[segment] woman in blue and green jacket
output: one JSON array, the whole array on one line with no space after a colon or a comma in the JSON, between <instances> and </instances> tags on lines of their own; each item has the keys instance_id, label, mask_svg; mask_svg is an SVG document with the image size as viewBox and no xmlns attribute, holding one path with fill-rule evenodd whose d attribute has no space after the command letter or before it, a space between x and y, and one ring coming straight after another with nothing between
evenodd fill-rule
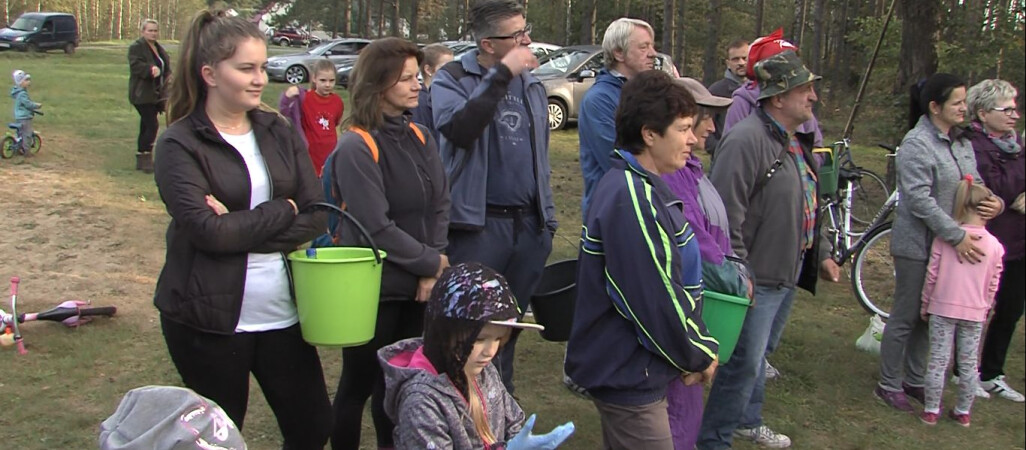
<instances>
[{"instance_id":1,"label":"woman in blue and green jacket","mask_svg":"<svg viewBox=\"0 0 1026 450\"><path fill-rule=\"evenodd\" d=\"M700 315L702 302L701 256L698 244L683 213L682 204L659 177L683 168L697 140L692 130L697 107L690 93L666 74L655 70L641 73L625 84L621 96L632 100L620 103L616 116L617 149L611 157L611 168L597 184L583 225L574 319L564 367L568 378L591 396L600 415L606 448L673 449L665 400L668 384L676 377L684 377L687 384L710 380L717 365L718 342L710 336ZM643 437L631 432L644 429Z\"/></svg>"}]
</instances>

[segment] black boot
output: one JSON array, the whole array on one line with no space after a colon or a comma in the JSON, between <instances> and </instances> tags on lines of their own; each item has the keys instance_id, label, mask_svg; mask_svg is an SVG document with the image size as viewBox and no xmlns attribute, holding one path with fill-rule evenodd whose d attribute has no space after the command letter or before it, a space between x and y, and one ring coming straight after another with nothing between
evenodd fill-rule
<instances>
[{"instance_id":1,"label":"black boot","mask_svg":"<svg viewBox=\"0 0 1026 450\"><path fill-rule=\"evenodd\" d=\"M153 173L153 169L152 152L138 152L136 155L136 169L148 174Z\"/></svg>"}]
</instances>

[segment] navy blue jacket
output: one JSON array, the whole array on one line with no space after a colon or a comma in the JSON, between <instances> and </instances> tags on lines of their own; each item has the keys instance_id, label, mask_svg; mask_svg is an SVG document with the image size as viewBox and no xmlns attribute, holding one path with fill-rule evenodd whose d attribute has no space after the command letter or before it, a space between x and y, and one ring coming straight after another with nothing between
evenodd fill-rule
<instances>
[{"instance_id":1,"label":"navy blue jacket","mask_svg":"<svg viewBox=\"0 0 1026 450\"><path fill-rule=\"evenodd\" d=\"M701 317L702 300L701 261L698 243L683 214L682 204L659 177L643 169L630 154L618 149L613 154L610 169L596 186L582 232L582 242L578 265L576 306L565 362L565 371L574 382L600 401L627 406L649 404L664 397L669 383L683 372L699 372L710 365L718 351L718 342L709 334Z\"/></svg>"}]
</instances>

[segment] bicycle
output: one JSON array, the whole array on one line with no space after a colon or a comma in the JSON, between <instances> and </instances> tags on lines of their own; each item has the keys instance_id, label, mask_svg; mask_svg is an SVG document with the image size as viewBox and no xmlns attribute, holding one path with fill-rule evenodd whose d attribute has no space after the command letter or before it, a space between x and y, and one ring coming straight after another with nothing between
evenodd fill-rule
<instances>
[{"instance_id":1,"label":"bicycle","mask_svg":"<svg viewBox=\"0 0 1026 450\"><path fill-rule=\"evenodd\" d=\"M17 123L8 123L8 130L0 144L0 156L4 159L10 159L17 153L26 154L22 148L23 137L21 131L21 124ZM28 155L34 155L38 153L41 148L42 142L42 137L34 130L31 137L32 141L28 151ZM33 115L43 115L43 113L38 111L33 111Z\"/></svg>"},{"instance_id":2,"label":"bicycle","mask_svg":"<svg viewBox=\"0 0 1026 450\"><path fill-rule=\"evenodd\" d=\"M829 221L825 230L832 246L831 256L837 264L843 266L846 261L852 260L850 275L853 290L859 303L868 313L880 315L884 319L888 318L893 296L894 277L893 260L890 255L891 216L897 205L899 198L897 190L889 191L878 175L855 165L851 158L849 141L845 139L834 145L839 151L838 190L825 196L825 202L820 209ZM870 220L856 219L853 205L860 190L866 193L861 200L867 211L870 204L875 204L876 200L865 186L883 187L889 195ZM889 150L888 157L894 157L898 149L880 143L880 147ZM852 229L855 221L863 222L867 226L861 230Z\"/></svg>"},{"instance_id":3,"label":"bicycle","mask_svg":"<svg viewBox=\"0 0 1026 450\"><path fill-rule=\"evenodd\" d=\"M34 321L48 321L59 322L67 327L74 328L89 322L96 316L113 317L117 311L116 306L86 307L90 302L75 300L65 301L48 310L36 313L30 313L18 314L17 309L17 294L20 281L19 277L11 277L11 314L0 308L0 329L4 330L0 337L0 346L17 345L18 353L23 355L27 353L19 324Z\"/></svg>"}]
</instances>

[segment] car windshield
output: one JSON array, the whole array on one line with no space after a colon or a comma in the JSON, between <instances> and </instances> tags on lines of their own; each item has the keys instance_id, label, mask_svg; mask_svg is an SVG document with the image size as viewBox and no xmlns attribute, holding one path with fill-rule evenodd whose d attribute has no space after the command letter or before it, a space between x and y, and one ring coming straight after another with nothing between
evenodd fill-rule
<instances>
[{"instance_id":1,"label":"car windshield","mask_svg":"<svg viewBox=\"0 0 1026 450\"><path fill-rule=\"evenodd\" d=\"M42 24L42 20L38 19L32 19L23 17L16 20L10 27L10 28L14 30L29 31L37 31Z\"/></svg>"},{"instance_id":2,"label":"car windshield","mask_svg":"<svg viewBox=\"0 0 1026 450\"><path fill-rule=\"evenodd\" d=\"M328 42L322 44L307 51L306 53L319 55L324 54L332 47L338 43L336 42Z\"/></svg>"},{"instance_id":3,"label":"car windshield","mask_svg":"<svg viewBox=\"0 0 1026 450\"><path fill-rule=\"evenodd\" d=\"M567 74L572 70L578 67L581 63L594 54L593 52L579 49L561 49L549 54L533 72L535 76L546 75L558 75Z\"/></svg>"}]
</instances>

